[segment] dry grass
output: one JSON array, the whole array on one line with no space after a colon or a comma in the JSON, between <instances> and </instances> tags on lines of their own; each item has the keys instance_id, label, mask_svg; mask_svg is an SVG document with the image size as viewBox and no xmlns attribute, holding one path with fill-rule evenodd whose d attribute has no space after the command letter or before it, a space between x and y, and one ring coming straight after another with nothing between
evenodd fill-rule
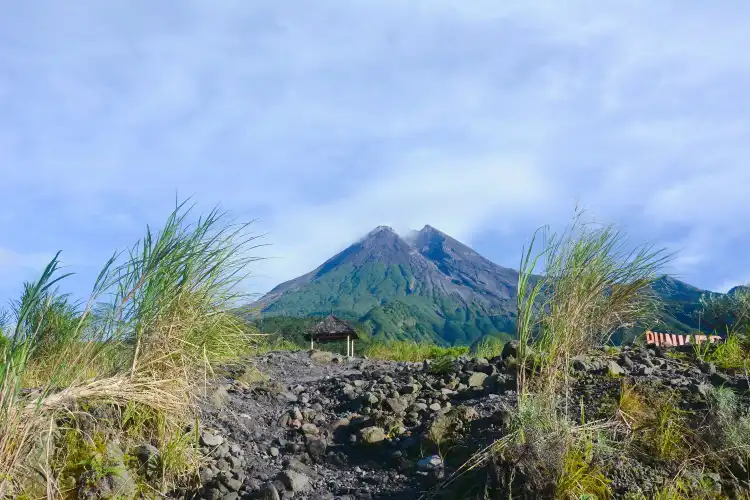
<instances>
[{"instance_id":1,"label":"dry grass","mask_svg":"<svg viewBox=\"0 0 750 500\"><path fill-rule=\"evenodd\" d=\"M165 422L180 423L190 420L193 389L210 375L212 362L229 359L243 352L253 341L253 332L231 312L239 295L236 288L253 258L247 256L255 237L246 232L247 225L227 221L224 214L214 210L206 218L190 219L190 209L178 204L161 231L155 234L148 228L145 237L119 260L116 254L106 263L95 284L88 302L80 307L57 293L57 283L67 275L60 275L57 255L36 283L27 284L20 300L14 305L14 321L2 327L9 341L3 351L4 362L0 367L0 496L17 492L19 474L28 455L53 421L86 401L118 408L142 407ZM39 465L48 477L48 496L53 498L57 489L54 473L61 465L50 463L50 452ZM191 443L178 435L164 441L166 453Z\"/></svg>"},{"instance_id":2,"label":"dry grass","mask_svg":"<svg viewBox=\"0 0 750 500\"><path fill-rule=\"evenodd\" d=\"M649 407L643 396L637 392L636 388L622 379L618 401L617 415L624 423L631 433L635 429L639 428L648 417L649 411Z\"/></svg>"}]
</instances>

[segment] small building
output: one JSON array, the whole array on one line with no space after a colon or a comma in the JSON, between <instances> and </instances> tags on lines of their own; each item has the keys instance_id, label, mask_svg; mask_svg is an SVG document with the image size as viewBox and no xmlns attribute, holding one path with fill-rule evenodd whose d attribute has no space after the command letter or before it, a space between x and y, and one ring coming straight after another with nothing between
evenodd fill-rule
<instances>
[{"instance_id":1,"label":"small building","mask_svg":"<svg viewBox=\"0 0 750 500\"><path fill-rule=\"evenodd\" d=\"M348 323L331 314L309 329L305 335L305 339L310 341L310 347L314 350L314 342L325 343L343 340L347 340L347 356L354 356L354 340L358 339L358 335L355 329Z\"/></svg>"}]
</instances>

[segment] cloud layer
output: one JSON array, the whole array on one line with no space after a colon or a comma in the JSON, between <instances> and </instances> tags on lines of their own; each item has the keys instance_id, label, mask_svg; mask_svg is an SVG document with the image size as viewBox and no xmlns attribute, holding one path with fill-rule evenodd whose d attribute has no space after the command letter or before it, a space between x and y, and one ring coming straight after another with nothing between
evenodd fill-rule
<instances>
[{"instance_id":1,"label":"cloud layer","mask_svg":"<svg viewBox=\"0 0 750 500\"><path fill-rule=\"evenodd\" d=\"M159 225L178 195L194 195L204 209L216 203L246 219L260 218L257 229L271 245L249 288L259 292L309 270L378 224L417 229L428 223L476 247L479 252L504 265L514 266L527 236L540 224L565 222L578 198L600 219L624 225L637 241L650 241L680 251L672 270L693 284L717 290L750 279L747 187L750 183L750 111L749 6L740 1L687 6L684 2L516 2L416 0L267 2L127 1L106 3L15 2L0 19L0 101L5 105L0 117L0 226L5 237L0 245L0 298L17 293L20 279L42 265L37 258L63 248L65 261L80 275L69 284L79 294L111 251L132 244L146 223Z\"/></svg>"}]
</instances>

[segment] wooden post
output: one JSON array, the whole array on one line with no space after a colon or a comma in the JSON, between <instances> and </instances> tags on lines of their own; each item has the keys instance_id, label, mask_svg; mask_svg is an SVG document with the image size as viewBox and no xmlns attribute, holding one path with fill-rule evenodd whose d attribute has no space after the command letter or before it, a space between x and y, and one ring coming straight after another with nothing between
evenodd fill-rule
<instances>
[{"instance_id":1,"label":"wooden post","mask_svg":"<svg viewBox=\"0 0 750 500\"><path fill-rule=\"evenodd\" d=\"M310 349L313 350L314 350L313 336L311 334L311 338L310 343L311 341L310 347L311 345Z\"/></svg>"},{"instance_id":2,"label":"wooden post","mask_svg":"<svg viewBox=\"0 0 750 500\"><path fill-rule=\"evenodd\" d=\"M347 339L347 357L351 357L350 339L350 337L348 334Z\"/></svg>"},{"instance_id":3,"label":"wooden post","mask_svg":"<svg viewBox=\"0 0 750 500\"><path fill-rule=\"evenodd\" d=\"M354 340L352 340L351 343L351 354L353 358L354 355Z\"/></svg>"}]
</instances>

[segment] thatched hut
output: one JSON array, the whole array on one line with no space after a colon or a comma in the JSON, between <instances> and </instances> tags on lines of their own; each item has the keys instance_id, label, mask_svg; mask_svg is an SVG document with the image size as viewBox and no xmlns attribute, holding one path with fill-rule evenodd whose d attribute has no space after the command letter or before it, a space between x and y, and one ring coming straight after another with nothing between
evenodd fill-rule
<instances>
[{"instance_id":1,"label":"thatched hut","mask_svg":"<svg viewBox=\"0 0 750 500\"><path fill-rule=\"evenodd\" d=\"M359 338L355 329L348 323L331 314L309 329L305 335L305 340L310 340L311 349L314 349L314 342L324 343L343 340L347 340L347 356L354 356L354 340Z\"/></svg>"}]
</instances>

